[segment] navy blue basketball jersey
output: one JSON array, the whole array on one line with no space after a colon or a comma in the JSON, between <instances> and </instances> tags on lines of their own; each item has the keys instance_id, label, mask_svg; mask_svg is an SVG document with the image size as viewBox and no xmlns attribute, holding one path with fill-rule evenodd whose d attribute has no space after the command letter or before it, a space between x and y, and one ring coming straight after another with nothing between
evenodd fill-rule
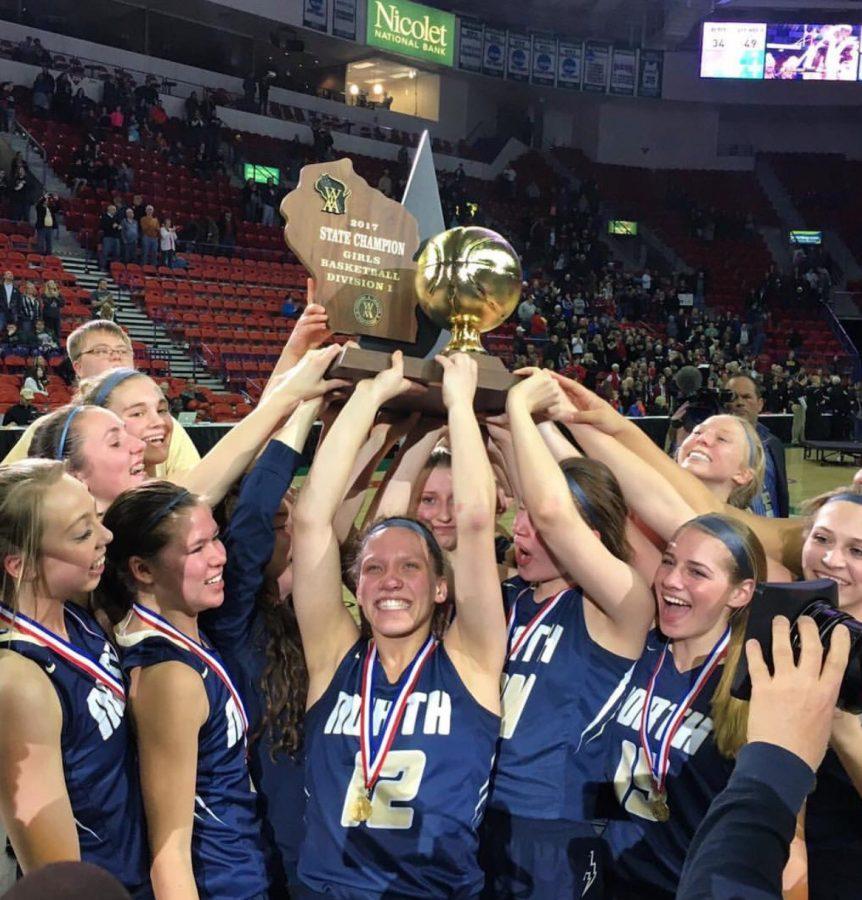
<instances>
[{"instance_id":1,"label":"navy blue basketball jersey","mask_svg":"<svg viewBox=\"0 0 862 900\"><path fill-rule=\"evenodd\" d=\"M814 900L844 900L857 896L859 891L859 860L862 853L862 800L837 755L830 749L817 772L816 788L807 799L805 818L805 833L808 856L808 880L810 897Z\"/></svg>"},{"instance_id":2,"label":"navy blue basketball jersey","mask_svg":"<svg viewBox=\"0 0 862 900\"><path fill-rule=\"evenodd\" d=\"M673 738L666 786L669 821L657 822L648 803L652 783L648 764L641 746L639 732L646 691L664 645L664 638L651 631L644 653L634 668L629 688L608 726L609 754L606 760L606 778L617 798L608 814L614 817L603 834L612 854L615 880L620 882L620 896L652 897L675 894L688 848L714 797L725 787L733 768L733 761L720 755L715 744L709 706L724 668L719 665L710 676ZM648 731L654 753L671 717L700 672L701 666L684 673L678 672L668 652L656 682L648 719Z\"/></svg>"},{"instance_id":3,"label":"navy blue basketball jersey","mask_svg":"<svg viewBox=\"0 0 862 900\"><path fill-rule=\"evenodd\" d=\"M102 867L115 876L136 897L151 897L148 850L136 760L125 714L125 703L92 676L37 640L12 630L0 630L0 648L16 652L36 663L50 680L56 691L62 711L61 749L66 787L75 821L82 860ZM63 609L69 644L87 654L117 679L122 678L116 652L97 622L83 609L67 603Z\"/></svg>"},{"instance_id":4,"label":"navy blue basketball jersey","mask_svg":"<svg viewBox=\"0 0 862 900\"><path fill-rule=\"evenodd\" d=\"M194 820L191 849L194 874L200 897L212 900L243 900L264 894L268 888L261 836L261 827L248 771L242 718L234 700L220 678L200 659L190 651L155 631L145 630L124 635L118 628L118 641L122 647L122 666L125 673L173 660L192 667L201 676L207 695L209 714L199 733ZM217 660L218 656L201 633L203 643Z\"/></svg>"},{"instance_id":5,"label":"navy blue basketball jersey","mask_svg":"<svg viewBox=\"0 0 862 900\"><path fill-rule=\"evenodd\" d=\"M360 685L368 641L358 640L341 662L326 692L306 714L306 830L299 857L299 881L311 890L337 898L428 897L468 898L479 892L484 878L477 862L477 829L482 817L500 719L477 703L464 685L441 643L422 669L372 794L370 819L361 823L352 820L351 805L364 784L359 743ZM388 710L401 686L389 684L381 668L375 689L371 723L373 734L380 734Z\"/></svg>"},{"instance_id":6,"label":"navy blue basketball jersey","mask_svg":"<svg viewBox=\"0 0 862 900\"><path fill-rule=\"evenodd\" d=\"M542 605L534 602L532 588L519 577L503 583L507 617L516 603L515 617L509 638L510 655L503 675L501 734L488 806L520 817L554 820L585 821L593 816L597 787L604 769L603 725L626 688L634 662L605 650L590 637L584 620L583 595L576 587L564 592L554 607L529 636L522 638L523 631Z\"/></svg>"}]
</instances>

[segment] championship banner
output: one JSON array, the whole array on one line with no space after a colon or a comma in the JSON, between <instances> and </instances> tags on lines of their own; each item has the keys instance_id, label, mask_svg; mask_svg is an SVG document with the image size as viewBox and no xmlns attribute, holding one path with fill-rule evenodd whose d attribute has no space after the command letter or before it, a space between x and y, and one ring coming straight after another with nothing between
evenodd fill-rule
<instances>
[{"instance_id":1,"label":"championship banner","mask_svg":"<svg viewBox=\"0 0 862 900\"><path fill-rule=\"evenodd\" d=\"M486 25L484 31L483 72L487 75L500 78L504 77L506 46L506 31Z\"/></svg>"},{"instance_id":2,"label":"championship banner","mask_svg":"<svg viewBox=\"0 0 862 900\"><path fill-rule=\"evenodd\" d=\"M605 41L585 41L583 86L585 91L589 91L606 93L608 89L608 84L610 69L611 45Z\"/></svg>"},{"instance_id":3,"label":"championship banner","mask_svg":"<svg viewBox=\"0 0 862 900\"><path fill-rule=\"evenodd\" d=\"M550 86L554 86L556 82L557 54L557 42L555 38L533 34L531 81L535 84Z\"/></svg>"},{"instance_id":4,"label":"championship banner","mask_svg":"<svg viewBox=\"0 0 862 900\"><path fill-rule=\"evenodd\" d=\"M570 42L561 40L559 43L557 73L557 87L580 90L581 88L583 65L583 42Z\"/></svg>"},{"instance_id":5,"label":"championship banner","mask_svg":"<svg viewBox=\"0 0 862 900\"><path fill-rule=\"evenodd\" d=\"M660 98L662 94L663 66L663 50L653 50L641 49L639 56L639 66L638 95L643 97Z\"/></svg>"},{"instance_id":6,"label":"championship banner","mask_svg":"<svg viewBox=\"0 0 862 900\"><path fill-rule=\"evenodd\" d=\"M483 37L484 27L483 23L477 20L465 17L459 17L459 68L474 72L481 72L483 61Z\"/></svg>"},{"instance_id":7,"label":"championship banner","mask_svg":"<svg viewBox=\"0 0 862 900\"><path fill-rule=\"evenodd\" d=\"M332 35L355 41L357 32L357 0L333 0L333 16Z\"/></svg>"},{"instance_id":8,"label":"championship banner","mask_svg":"<svg viewBox=\"0 0 862 900\"><path fill-rule=\"evenodd\" d=\"M308 28L324 32L328 30L328 0L303 0L303 25Z\"/></svg>"},{"instance_id":9,"label":"championship banner","mask_svg":"<svg viewBox=\"0 0 862 900\"><path fill-rule=\"evenodd\" d=\"M635 92L637 72L637 58L636 51L627 49L613 48L610 82L610 93L615 95L628 96L633 96Z\"/></svg>"},{"instance_id":10,"label":"championship banner","mask_svg":"<svg viewBox=\"0 0 862 900\"><path fill-rule=\"evenodd\" d=\"M507 45L507 79L524 82L529 81L531 65L531 41L530 36L524 33L509 31Z\"/></svg>"}]
</instances>

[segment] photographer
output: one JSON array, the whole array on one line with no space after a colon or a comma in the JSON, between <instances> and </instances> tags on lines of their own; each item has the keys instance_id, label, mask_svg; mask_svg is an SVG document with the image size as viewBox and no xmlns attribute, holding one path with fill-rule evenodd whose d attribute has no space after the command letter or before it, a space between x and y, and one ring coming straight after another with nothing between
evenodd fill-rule
<instances>
[{"instance_id":1,"label":"photographer","mask_svg":"<svg viewBox=\"0 0 862 900\"><path fill-rule=\"evenodd\" d=\"M37 240L38 252L44 255L51 255L53 251L53 242L54 232L58 230L57 209L57 197L51 193L45 192L40 197L35 206L36 220L35 225Z\"/></svg>"},{"instance_id":2,"label":"photographer","mask_svg":"<svg viewBox=\"0 0 862 900\"><path fill-rule=\"evenodd\" d=\"M748 717L748 742L738 755L736 766L726 788L716 797L691 843L677 893L677 900L722 897L782 897L782 877L799 810L815 784L815 774L824 758L839 690L848 660L850 637L847 628L839 624L832 634L830 648L825 660L816 623L806 615L797 620L801 647L798 663L794 661L789 620L780 615L772 621L774 673L769 674L759 642L749 639L745 648L753 686Z\"/></svg>"}]
</instances>

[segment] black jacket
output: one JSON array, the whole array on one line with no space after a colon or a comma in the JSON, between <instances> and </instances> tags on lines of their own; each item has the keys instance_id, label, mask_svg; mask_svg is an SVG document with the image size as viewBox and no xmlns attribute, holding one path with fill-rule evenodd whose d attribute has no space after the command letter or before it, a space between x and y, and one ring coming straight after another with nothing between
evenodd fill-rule
<instances>
[{"instance_id":1,"label":"black jacket","mask_svg":"<svg viewBox=\"0 0 862 900\"><path fill-rule=\"evenodd\" d=\"M778 496L778 509L774 512L777 517L786 518L790 515L789 493L784 446L781 440L762 424L758 423L757 430L762 442L765 452L772 460L776 477L776 489Z\"/></svg>"}]
</instances>

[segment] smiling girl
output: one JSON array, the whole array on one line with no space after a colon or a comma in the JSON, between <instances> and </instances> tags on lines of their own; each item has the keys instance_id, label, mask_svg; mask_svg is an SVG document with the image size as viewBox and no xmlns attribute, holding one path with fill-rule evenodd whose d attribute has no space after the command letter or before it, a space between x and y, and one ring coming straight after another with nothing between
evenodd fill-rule
<instances>
[{"instance_id":1,"label":"smiling girl","mask_svg":"<svg viewBox=\"0 0 862 900\"><path fill-rule=\"evenodd\" d=\"M94 618L66 599L92 591L101 579L110 532L100 524L93 499L83 484L67 473L60 461L28 460L0 469L0 555L3 567L0 623L0 816L24 873L56 861L81 859L102 866L118 878L135 897L151 897L146 861L145 830L137 773L125 715L126 691L114 649Z\"/></svg>"}]
</instances>

